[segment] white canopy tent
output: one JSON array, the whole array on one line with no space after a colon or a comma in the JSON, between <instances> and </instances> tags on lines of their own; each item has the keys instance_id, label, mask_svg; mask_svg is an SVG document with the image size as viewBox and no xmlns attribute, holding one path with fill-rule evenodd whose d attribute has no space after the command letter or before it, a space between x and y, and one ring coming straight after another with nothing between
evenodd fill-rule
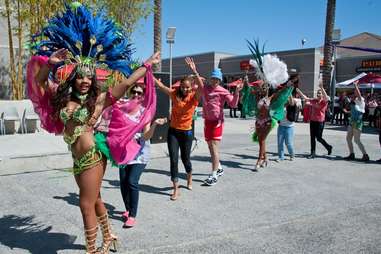
<instances>
[{"instance_id":1,"label":"white canopy tent","mask_svg":"<svg viewBox=\"0 0 381 254\"><path fill-rule=\"evenodd\" d=\"M347 88L349 89L354 88L353 82L354 82L368 75L367 73L362 73L353 78L336 84L336 88ZM381 89L381 83L362 83L360 81L359 85L359 88L362 89Z\"/></svg>"}]
</instances>

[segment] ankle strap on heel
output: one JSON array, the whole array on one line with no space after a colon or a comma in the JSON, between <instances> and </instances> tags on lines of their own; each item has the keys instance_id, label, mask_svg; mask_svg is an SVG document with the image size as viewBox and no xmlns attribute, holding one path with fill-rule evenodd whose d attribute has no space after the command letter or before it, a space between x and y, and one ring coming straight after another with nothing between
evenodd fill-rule
<instances>
[{"instance_id":1,"label":"ankle strap on heel","mask_svg":"<svg viewBox=\"0 0 381 254\"><path fill-rule=\"evenodd\" d=\"M90 229L84 229L85 234L86 248L87 253L97 253L96 242L98 230L98 226L95 227Z\"/></svg>"}]
</instances>

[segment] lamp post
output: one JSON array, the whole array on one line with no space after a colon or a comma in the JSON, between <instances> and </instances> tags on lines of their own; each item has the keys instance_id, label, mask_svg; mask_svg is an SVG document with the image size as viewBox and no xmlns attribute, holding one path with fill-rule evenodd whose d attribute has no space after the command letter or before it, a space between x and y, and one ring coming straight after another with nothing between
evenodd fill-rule
<instances>
[{"instance_id":1,"label":"lamp post","mask_svg":"<svg viewBox=\"0 0 381 254\"><path fill-rule=\"evenodd\" d=\"M336 46L340 44L341 30L339 29L334 29L333 33L332 34L333 57L333 65L330 86L331 107L331 109L332 117L334 114L334 108L336 89L336 84L337 64L337 50ZM331 123L333 123L333 120L335 119L331 119Z\"/></svg>"},{"instance_id":2,"label":"lamp post","mask_svg":"<svg viewBox=\"0 0 381 254\"><path fill-rule=\"evenodd\" d=\"M169 85L171 89L172 87L172 43L173 45L175 41L175 37L176 27L170 27L167 29L166 36L166 41L169 45L169 81Z\"/></svg>"}]
</instances>

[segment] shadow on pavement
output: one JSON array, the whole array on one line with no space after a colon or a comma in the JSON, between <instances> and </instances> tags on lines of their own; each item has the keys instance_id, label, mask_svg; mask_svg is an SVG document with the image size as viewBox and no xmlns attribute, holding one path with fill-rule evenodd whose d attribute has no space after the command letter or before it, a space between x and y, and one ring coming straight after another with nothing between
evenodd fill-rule
<instances>
[{"instance_id":1,"label":"shadow on pavement","mask_svg":"<svg viewBox=\"0 0 381 254\"><path fill-rule=\"evenodd\" d=\"M224 166L231 168L236 168L248 170L250 170L252 169L248 167L247 168L248 164L244 164L239 162L229 160L229 161L224 160L220 160L220 163ZM211 161L210 156L202 156L196 155L198 156L192 156L191 158L192 160L201 161L205 161L209 162Z\"/></svg>"},{"instance_id":2,"label":"shadow on pavement","mask_svg":"<svg viewBox=\"0 0 381 254\"><path fill-rule=\"evenodd\" d=\"M250 159L257 160L258 158L258 156L253 156L245 154L241 154L229 153L224 153L222 154L227 154L232 155L239 158L244 159Z\"/></svg>"},{"instance_id":3,"label":"shadow on pavement","mask_svg":"<svg viewBox=\"0 0 381 254\"><path fill-rule=\"evenodd\" d=\"M374 127L364 126L362 130L362 133L369 134L377 134L379 133L379 129ZM341 125L325 125L325 128L328 129L338 131L347 131L347 126Z\"/></svg>"},{"instance_id":4,"label":"shadow on pavement","mask_svg":"<svg viewBox=\"0 0 381 254\"><path fill-rule=\"evenodd\" d=\"M150 193L163 195L168 196L170 196L170 194L165 192L172 189L172 187L167 187L161 188L149 185L143 184L139 184L139 189L140 191ZM103 179L103 181L107 182L113 187L102 187L105 188L120 188L120 181L118 180L113 180ZM143 174L148 171L149 170L147 170L143 172Z\"/></svg>"},{"instance_id":5,"label":"shadow on pavement","mask_svg":"<svg viewBox=\"0 0 381 254\"><path fill-rule=\"evenodd\" d=\"M65 201L69 204L75 206L77 206L79 210L79 195L76 193L68 193L68 195L63 197L57 196L52 197L55 199L60 199ZM105 202L104 203L104 204L108 212L109 218L112 219L116 220L123 221L122 217L123 211L117 211L115 207Z\"/></svg>"},{"instance_id":6,"label":"shadow on pavement","mask_svg":"<svg viewBox=\"0 0 381 254\"><path fill-rule=\"evenodd\" d=\"M170 176L171 176L169 171L162 170L156 169L148 169L143 172L149 173L160 174L168 176L170 182ZM198 179L194 179L194 176L207 176L207 174L194 173L194 168L192 174L193 178L193 182L203 182L203 181ZM179 172L178 177L183 180L186 180L187 178L187 177L186 173L182 172Z\"/></svg>"},{"instance_id":7,"label":"shadow on pavement","mask_svg":"<svg viewBox=\"0 0 381 254\"><path fill-rule=\"evenodd\" d=\"M47 226L34 222L34 216L21 217L16 215L6 215L0 219L0 241L2 245L7 246L12 249L17 248L27 250L32 254L51 253L56 253L60 250L66 250L70 249L75 250L84 250L86 246L75 244L76 236L61 233L51 232L52 226Z\"/></svg>"}]
</instances>

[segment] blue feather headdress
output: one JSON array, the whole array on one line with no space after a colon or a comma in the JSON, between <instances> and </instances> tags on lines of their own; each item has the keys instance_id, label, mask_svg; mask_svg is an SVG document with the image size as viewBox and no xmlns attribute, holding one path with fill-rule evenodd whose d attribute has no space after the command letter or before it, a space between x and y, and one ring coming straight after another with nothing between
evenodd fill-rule
<instances>
[{"instance_id":1,"label":"blue feather headdress","mask_svg":"<svg viewBox=\"0 0 381 254\"><path fill-rule=\"evenodd\" d=\"M48 25L42 29L42 31L32 37L32 52L37 55L49 56L58 49L64 48L69 51L68 58L63 65L57 68L63 72L67 72L73 70L73 68L67 68L68 65L73 66L78 66L77 70L84 69L90 70L98 75L99 69L101 73L107 72L109 77L116 73L120 73L126 77L131 74L132 52L131 45L120 26L107 16L105 11L100 10L93 14L87 7L77 2L69 4L65 4L65 11L58 14L50 20ZM69 77L68 73L61 73L59 83L65 83L65 78Z\"/></svg>"}]
</instances>

